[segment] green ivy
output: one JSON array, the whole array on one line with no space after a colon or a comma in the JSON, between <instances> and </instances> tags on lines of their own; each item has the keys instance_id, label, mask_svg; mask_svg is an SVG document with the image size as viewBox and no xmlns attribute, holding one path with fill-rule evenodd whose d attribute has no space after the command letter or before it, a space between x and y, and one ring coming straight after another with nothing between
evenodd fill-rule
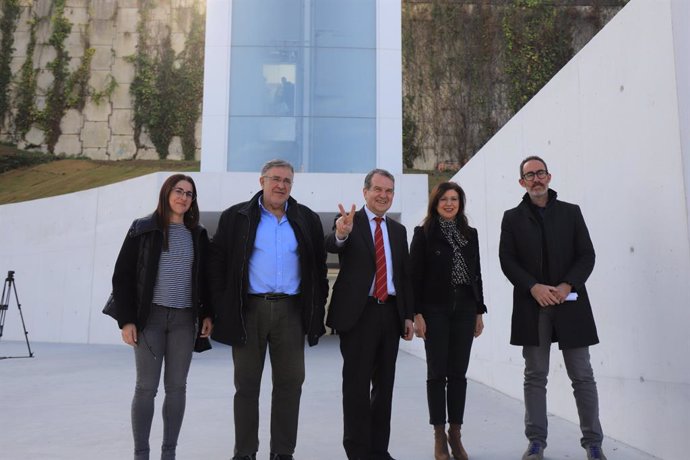
<instances>
[{"instance_id":1,"label":"green ivy","mask_svg":"<svg viewBox=\"0 0 690 460\"><path fill-rule=\"evenodd\" d=\"M96 105L100 105L104 100L109 98L113 95L115 90L120 86L111 74L108 78L108 82L105 87L103 91L96 91L92 89L90 92L90 96L92 100Z\"/></svg>"},{"instance_id":2,"label":"green ivy","mask_svg":"<svg viewBox=\"0 0 690 460\"><path fill-rule=\"evenodd\" d=\"M64 14L65 0L55 0L53 14L51 18L52 32L48 42L56 51L56 58L47 64L47 69L53 73L53 80L47 92L46 99L46 105L43 111L38 112L36 119L44 130L45 134L45 142L50 153L54 153L54 149L62 132L60 125L66 111L72 108L82 111L90 92L88 84L90 76L90 67L95 51L87 41L85 49L78 68L73 72L69 72L70 56L65 46L65 42L72 30L72 25ZM88 30L85 35L88 36Z\"/></svg>"},{"instance_id":3,"label":"green ivy","mask_svg":"<svg viewBox=\"0 0 690 460\"><path fill-rule=\"evenodd\" d=\"M17 22L20 12L19 0L4 0L2 8L2 18L0 18L0 129L4 124L5 116L9 112L10 104L10 85L12 77L11 66L10 67L14 51L14 31L16 30Z\"/></svg>"},{"instance_id":4,"label":"green ivy","mask_svg":"<svg viewBox=\"0 0 690 460\"><path fill-rule=\"evenodd\" d=\"M34 17L30 22L29 39L26 50L26 59L20 70L19 77L19 82L15 97L15 102L17 109L14 121L15 129L15 135L20 139L24 137L36 120L37 115L35 107L35 101L37 85L37 78L38 70L34 68L33 60L33 56L36 45L36 33L37 21Z\"/></svg>"},{"instance_id":5,"label":"green ivy","mask_svg":"<svg viewBox=\"0 0 690 460\"><path fill-rule=\"evenodd\" d=\"M47 92L45 109L39 113L38 119L45 133L45 140L49 152L52 153L61 133L60 123L68 106L68 100L67 81L70 75L68 69L70 57L65 47L65 42L71 31L72 26L68 19L64 16L65 0L55 0L53 15L51 19L52 32L47 42L55 49L56 55L55 59L47 64L47 68L53 75L53 81Z\"/></svg>"},{"instance_id":6,"label":"green ivy","mask_svg":"<svg viewBox=\"0 0 690 460\"><path fill-rule=\"evenodd\" d=\"M79 67L68 77L66 88L68 95L65 106L68 108L74 108L82 111L91 92L88 83L91 75L90 70L91 62L95 53L95 49L90 47L87 42Z\"/></svg>"},{"instance_id":7,"label":"green ivy","mask_svg":"<svg viewBox=\"0 0 690 460\"><path fill-rule=\"evenodd\" d=\"M205 17L196 10L192 17L190 31L187 37L185 48L181 56L181 64L178 71L178 84L179 88L177 92L179 133L182 141L182 147L185 160L195 160L196 146L195 126L201 114L203 95L204 52L205 46Z\"/></svg>"},{"instance_id":8,"label":"green ivy","mask_svg":"<svg viewBox=\"0 0 690 460\"><path fill-rule=\"evenodd\" d=\"M424 150L433 151L438 158L464 163L492 134L486 127L496 126L494 107L501 92L497 88L500 79L496 77L496 42L500 29L496 26L492 7L480 4L468 6L462 2L439 0L421 3L408 0L403 3L402 45L403 77L403 161L409 168Z\"/></svg>"},{"instance_id":9,"label":"green ivy","mask_svg":"<svg viewBox=\"0 0 690 460\"><path fill-rule=\"evenodd\" d=\"M503 29L506 51L506 70L509 80L509 91L508 96L510 108L515 113L534 96L567 62L573 55L571 26L565 14L559 12L563 10L557 8L543 0L514 0L513 6L503 19Z\"/></svg>"},{"instance_id":10,"label":"green ivy","mask_svg":"<svg viewBox=\"0 0 690 460\"><path fill-rule=\"evenodd\" d=\"M150 14L154 4L149 0L139 0L140 16L138 27L137 53L129 59L135 66L135 77L129 89L134 99L134 135L137 148L141 146L140 134L146 129L159 157L164 160L167 156L170 143L174 136L181 136L184 159L194 160L196 148L195 127L200 115L203 92L204 30L204 16L197 11L193 12L190 30L183 52L176 56L171 44L170 31L163 37L158 45L153 45L148 35Z\"/></svg>"},{"instance_id":11,"label":"green ivy","mask_svg":"<svg viewBox=\"0 0 690 460\"><path fill-rule=\"evenodd\" d=\"M155 66L156 76L154 92L157 96L148 124L150 137L161 159L166 159L170 143L177 130L177 110L181 109L176 103L174 92L176 88L175 81L175 54L171 42L169 32L163 39L159 47L158 59Z\"/></svg>"}]
</instances>

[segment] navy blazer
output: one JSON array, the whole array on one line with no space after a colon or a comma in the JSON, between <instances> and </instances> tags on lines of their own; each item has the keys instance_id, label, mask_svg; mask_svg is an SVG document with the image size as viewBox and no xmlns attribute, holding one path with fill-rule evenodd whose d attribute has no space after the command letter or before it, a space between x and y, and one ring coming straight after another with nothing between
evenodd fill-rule
<instances>
[{"instance_id":1,"label":"navy blazer","mask_svg":"<svg viewBox=\"0 0 690 460\"><path fill-rule=\"evenodd\" d=\"M375 276L376 270L374 242L366 213L362 207L354 216L352 231L342 246L336 246L335 229L325 239L326 250L339 255L340 270L332 291L326 324L338 331L347 332L357 323L368 300L369 292ZM413 320L413 298L411 286L411 276L406 229L403 225L387 216L385 222L388 232L392 261L387 261L388 265L393 267L393 281L396 291L396 304L400 320L400 334L404 333L405 320Z\"/></svg>"}]
</instances>

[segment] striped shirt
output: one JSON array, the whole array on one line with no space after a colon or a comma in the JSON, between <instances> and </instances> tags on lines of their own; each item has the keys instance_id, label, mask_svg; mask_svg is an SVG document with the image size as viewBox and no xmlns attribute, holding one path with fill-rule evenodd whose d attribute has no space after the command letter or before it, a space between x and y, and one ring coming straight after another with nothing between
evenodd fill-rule
<instances>
[{"instance_id":1,"label":"striped shirt","mask_svg":"<svg viewBox=\"0 0 690 460\"><path fill-rule=\"evenodd\" d=\"M168 251L163 250L160 257L157 277L154 289L153 303L167 307L178 308L191 307L192 270L194 255L191 231L182 224L170 223L169 228Z\"/></svg>"}]
</instances>

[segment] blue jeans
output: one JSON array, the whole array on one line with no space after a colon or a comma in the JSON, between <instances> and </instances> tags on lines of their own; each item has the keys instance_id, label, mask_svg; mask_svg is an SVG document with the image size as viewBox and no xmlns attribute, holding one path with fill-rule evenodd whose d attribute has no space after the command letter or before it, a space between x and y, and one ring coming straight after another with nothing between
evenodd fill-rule
<instances>
[{"instance_id":1,"label":"blue jeans","mask_svg":"<svg viewBox=\"0 0 690 460\"><path fill-rule=\"evenodd\" d=\"M267 349L270 355L273 388L272 393L270 430L271 434L270 451L277 454L290 455L294 453L298 428L299 409L302 387L305 376L304 351L304 329L302 323L300 302L294 297L278 300L267 300L250 296L245 318L245 324L247 331L247 341L245 345L231 347L234 365L234 382L236 391L234 397L235 455L240 456L252 455L258 451L259 399L262 374Z\"/></svg>"},{"instance_id":2,"label":"blue jeans","mask_svg":"<svg viewBox=\"0 0 690 460\"><path fill-rule=\"evenodd\" d=\"M154 400L159 384L163 362L165 362L164 382L165 396L163 407L163 439L161 459L170 460L175 459L175 451L185 409L186 399L186 382L191 361L196 333L196 325L191 308L178 309L165 307L153 304L144 330L138 332L138 345L134 348L137 376L134 396L132 402L131 413L134 442L134 460L148 460L150 451L149 440L154 410Z\"/></svg>"},{"instance_id":3,"label":"blue jeans","mask_svg":"<svg viewBox=\"0 0 690 460\"><path fill-rule=\"evenodd\" d=\"M550 349L553 331L553 319L555 307L540 308L539 321L539 346L523 346L523 355L525 362L524 382L525 414L525 435L530 441L537 440L546 446L547 429L546 386L549 369ZM601 445L603 438L603 434L599 418L598 395L591 365L588 347L562 349L564 361L568 375L571 381L579 417L582 434L581 445L585 447L591 444Z\"/></svg>"}]
</instances>

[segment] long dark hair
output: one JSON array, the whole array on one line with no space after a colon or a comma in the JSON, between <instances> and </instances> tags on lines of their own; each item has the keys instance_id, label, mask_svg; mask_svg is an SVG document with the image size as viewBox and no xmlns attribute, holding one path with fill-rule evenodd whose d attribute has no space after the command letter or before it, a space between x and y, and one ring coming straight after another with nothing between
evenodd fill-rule
<instances>
[{"instance_id":1,"label":"long dark hair","mask_svg":"<svg viewBox=\"0 0 690 460\"><path fill-rule=\"evenodd\" d=\"M462 188L455 182L450 181L440 183L433 189L429 197L429 202L426 216L423 221L422 225L426 234L429 234L430 230L435 226L438 220L439 216L437 209L440 199L447 191L452 190L457 191L459 198L459 209L455 219L456 224L461 233L465 236L469 236L469 227L465 211L466 196Z\"/></svg>"},{"instance_id":2,"label":"long dark hair","mask_svg":"<svg viewBox=\"0 0 690 460\"><path fill-rule=\"evenodd\" d=\"M169 224L171 212L169 201L169 197L178 182L183 181L189 182L192 186L193 197L191 205L188 211L183 215L183 222L186 228L193 229L199 224L199 210L197 202L197 190L194 181L190 176L182 174L174 174L166 179L161 188L159 194L159 198L157 208L155 212L159 226L163 230L164 238L163 246L167 251L168 245Z\"/></svg>"}]
</instances>

